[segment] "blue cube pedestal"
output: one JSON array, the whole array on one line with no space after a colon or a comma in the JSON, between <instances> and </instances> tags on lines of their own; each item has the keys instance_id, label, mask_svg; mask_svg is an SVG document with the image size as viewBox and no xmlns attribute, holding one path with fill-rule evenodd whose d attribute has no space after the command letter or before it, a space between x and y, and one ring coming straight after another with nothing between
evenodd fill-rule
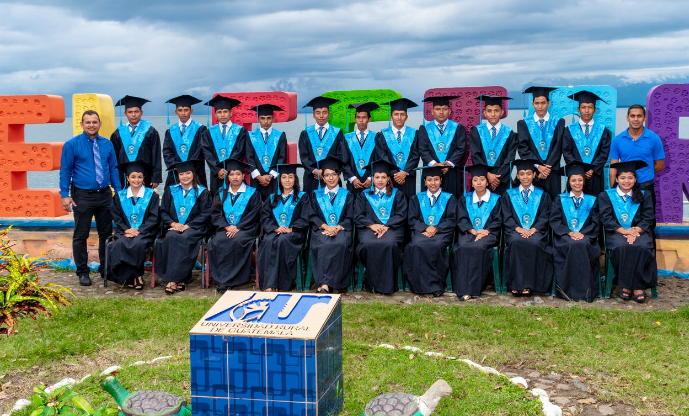
<instances>
[{"instance_id":1,"label":"blue cube pedestal","mask_svg":"<svg viewBox=\"0 0 689 416\"><path fill-rule=\"evenodd\" d=\"M342 315L339 295L328 295L279 293L233 292L227 291L190 332L192 411L195 416L322 416L337 415L343 404L342 342Z\"/></svg>"}]
</instances>

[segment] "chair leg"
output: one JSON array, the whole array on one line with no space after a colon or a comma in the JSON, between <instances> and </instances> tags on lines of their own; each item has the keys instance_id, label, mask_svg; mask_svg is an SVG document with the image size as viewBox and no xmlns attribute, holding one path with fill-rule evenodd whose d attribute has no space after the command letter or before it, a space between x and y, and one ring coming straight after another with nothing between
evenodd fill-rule
<instances>
[{"instance_id":1,"label":"chair leg","mask_svg":"<svg viewBox=\"0 0 689 416\"><path fill-rule=\"evenodd\" d=\"M259 273L258 269L257 252L257 247L254 251L254 260L255 280L255 290L259 290L260 287L259 282Z\"/></svg>"},{"instance_id":2,"label":"chair leg","mask_svg":"<svg viewBox=\"0 0 689 416\"><path fill-rule=\"evenodd\" d=\"M658 295L657 297L657 286L655 286L651 288L652 297L653 299L657 299Z\"/></svg>"},{"instance_id":3,"label":"chair leg","mask_svg":"<svg viewBox=\"0 0 689 416\"><path fill-rule=\"evenodd\" d=\"M611 297L613 277L614 270L610 259L611 255L611 252L606 250L606 273L605 294L605 298L609 298Z\"/></svg>"},{"instance_id":4,"label":"chair leg","mask_svg":"<svg viewBox=\"0 0 689 416\"><path fill-rule=\"evenodd\" d=\"M201 245L201 287L205 289L206 288L207 288L205 277L205 268L207 256L206 247L204 242L202 242Z\"/></svg>"},{"instance_id":5,"label":"chair leg","mask_svg":"<svg viewBox=\"0 0 689 416\"><path fill-rule=\"evenodd\" d=\"M498 247L494 247L493 252L494 257L492 265L493 269L493 274L495 290L496 294L502 293L500 273L499 251Z\"/></svg>"},{"instance_id":6,"label":"chair leg","mask_svg":"<svg viewBox=\"0 0 689 416\"><path fill-rule=\"evenodd\" d=\"M359 261L359 266L357 284L357 291L362 291L363 289L363 284L364 274L366 269L363 264Z\"/></svg>"},{"instance_id":7,"label":"chair leg","mask_svg":"<svg viewBox=\"0 0 689 416\"><path fill-rule=\"evenodd\" d=\"M206 243L205 248L205 259L204 266L203 277L205 280L205 284L206 288L210 288L210 266L209 255L208 246Z\"/></svg>"},{"instance_id":8,"label":"chair leg","mask_svg":"<svg viewBox=\"0 0 689 416\"><path fill-rule=\"evenodd\" d=\"M446 287L448 292L452 292L452 280L451 273L452 265L450 248L448 245L447 249L448 263L448 269L446 277Z\"/></svg>"},{"instance_id":9,"label":"chair leg","mask_svg":"<svg viewBox=\"0 0 689 416\"><path fill-rule=\"evenodd\" d=\"M302 264L301 255L302 257L302 253L301 250L298 254L296 262L296 266L297 272L295 278L296 284L296 288L299 292L303 291L303 281Z\"/></svg>"},{"instance_id":10,"label":"chair leg","mask_svg":"<svg viewBox=\"0 0 689 416\"><path fill-rule=\"evenodd\" d=\"M312 274L312 265L310 253L310 249L307 253L307 258L308 258L307 262L306 279L304 287L304 291L308 291L309 290L311 286Z\"/></svg>"},{"instance_id":11,"label":"chair leg","mask_svg":"<svg viewBox=\"0 0 689 416\"><path fill-rule=\"evenodd\" d=\"M151 276L150 287L152 290L155 286L156 275L155 274L155 252L153 252L152 257L152 261L151 259L152 264L151 269Z\"/></svg>"},{"instance_id":12,"label":"chair leg","mask_svg":"<svg viewBox=\"0 0 689 416\"><path fill-rule=\"evenodd\" d=\"M552 282L551 292L551 296L555 296L556 294L556 288L557 282L556 275L557 274L553 273Z\"/></svg>"}]
</instances>

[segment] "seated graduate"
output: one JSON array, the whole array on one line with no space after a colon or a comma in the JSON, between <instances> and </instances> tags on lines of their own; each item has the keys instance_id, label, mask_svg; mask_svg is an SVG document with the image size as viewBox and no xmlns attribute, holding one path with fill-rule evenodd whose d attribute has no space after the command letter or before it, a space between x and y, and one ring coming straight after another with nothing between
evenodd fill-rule
<instances>
[{"instance_id":1,"label":"seated graduate","mask_svg":"<svg viewBox=\"0 0 689 416\"><path fill-rule=\"evenodd\" d=\"M452 287L461 302L481 295L492 275L493 249L498 243L502 222L499 200L500 196L488 189L490 185L488 178L489 166L482 164L477 164L465 167L472 175L471 183L474 190L457 200L457 226L459 232L452 253L453 257L452 268Z\"/></svg>"},{"instance_id":2,"label":"seated graduate","mask_svg":"<svg viewBox=\"0 0 689 416\"><path fill-rule=\"evenodd\" d=\"M275 193L271 195L263 204L261 210L261 222L264 232L264 237L258 249L258 265L259 287L266 292L285 291L293 290L296 285L295 276L302 279L302 271L297 269L297 259L305 243L308 230L309 220L308 216L309 198L306 193L300 191L300 184L296 173L296 169L303 166L300 164L281 164L270 167L278 174L278 186Z\"/></svg>"},{"instance_id":3,"label":"seated graduate","mask_svg":"<svg viewBox=\"0 0 689 416\"><path fill-rule=\"evenodd\" d=\"M353 250L353 237L354 198L351 193L339 185L342 160L333 157L329 157L320 161L317 169L322 169L325 186L314 191L310 198L309 220L311 225L310 252L314 282L319 293L330 293L334 290L339 291L346 291L350 283L350 276L349 272L352 260Z\"/></svg>"},{"instance_id":4,"label":"seated graduate","mask_svg":"<svg viewBox=\"0 0 689 416\"><path fill-rule=\"evenodd\" d=\"M503 220L505 236L505 266L503 270L507 288L515 296L530 296L533 291L545 293L550 291L553 273L551 249L548 245L548 221L552 202L547 193L533 185L537 161L530 159L521 159L514 162L517 170L517 177L520 183L520 187L508 189L501 200L501 213Z\"/></svg>"},{"instance_id":5,"label":"seated graduate","mask_svg":"<svg viewBox=\"0 0 689 416\"><path fill-rule=\"evenodd\" d=\"M155 255L155 272L163 280L168 282L165 289L166 295L172 295L177 292L185 290L186 283L191 280L191 275L197 259L201 243L209 228L210 219L211 197L209 192L204 186L199 184L195 170L203 165L203 160L189 160L170 165L167 170L173 170L178 184L170 186L164 192L160 209L161 226L163 237L156 240L154 249Z\"/></svg>"},{"instance_id":6,"label":"seated graduate","mask_svg":"<svg viewBox=\"0 0 689 416\"><path fill-rule=\"evenodd\" d=\"M441 187L443 174L442 169L452 169L446 166L433 167L427 166L418 168L422 171L424 183L428 190L416 194L409 200L408 221L411 232L411 240L405 248L403 265L405 273L409 281L411 292L419 294L431 294L435 297L441 297L446 287L446 278L449 266L449 257L446 248L452 244L453 231L456 225L456 199L452 194L443 191Z\"/></svg>"},{"instance_id":7,"label":"seated graduate","mask_svg":"<svg viewBox=\"0 0 689 416\"><path fill-rule=\"evenodd\" d=\"M146 252L146 247L153 242L158 232L158 217L160 202L158 195L154 189L143 186L145 173L150 172L150 165L144 162L134 161L119 164L118 168L122 173L129 185L114 195L111 210L115 226L115 241L110 245L108 263L108 278L120 284L125 284L130 288L142 291L144 284L142 277L144 272L144 263Z\"/></svg>"},{"instance_id":8,"label":"seated graduate","mask_svg":"<svg viewBox=\"0 0 689 416\"><path fill-rule=\"evenodd\" d=\"M208 242L208 254L210 274L217 286L217 292L222 293L235 287L249 282L253 248L260 229L260 209L262 202L262 197L256 189L244 183L244 175L248 164L231 158L217 164L227 171L223 186L214 197L211 213L211 217L214 235Z\"/></svg>"},{"instance_id":9,"label":"seated graduate","mask_svg":"<svg viewBox=\"0 0 689 416\"><path fill-rule=\"evenodd\" d=\"M648 166L645 162L637 160L611 164L610 168L616 168L617 187L603 192L598 197L601 223L605 230L606 246L611 252L611 261L618 280L617 285L621 290L619 297L624 300L632 298L639 303L644 303L647 297L645 290L657 286L657 267L651 230L655 223L655 211L651 194L640 189L635 170Z\"/></svg>"},{"instance_id":10,"label":"seated graduate","mask_svg":"<svg viewBox=\"0 0 689 416\"><path fill-rule=\"evenodd\" d=\"M377 293L390 294L396 291L396 272L402 261L401 257L402 251L401 246L404 239L407 211L407 203L406 196L392 185L392 172L399 170L397 166L384 160L379 160L372 163L366 168L372 172L373 189L363 191L357 198L355 202L355 224L357 228L358 244L356 248L356 256L366 268L366 272L363 286L368 290Z\"/></svg>"},{"instance_id":11,"label":"seated graduate","mask_svg":"<svg viewBox=\"0 0 689 416\"><path fill-rule=\"evenodd\" d=\"M598 293L600 270L599 258L601 253L597 240L599 232L599 217L597 200L595 196L584 194L585 173L592 169L592 165L581 162L575 161L565 166L557 175L564 173L567 177L566 187L570 192L563 193L556 197L551 207L549 223L553 231L553 259L556 272L557 296L569 300L584 300L591 303Z\"/></svg>"}]
</instances>

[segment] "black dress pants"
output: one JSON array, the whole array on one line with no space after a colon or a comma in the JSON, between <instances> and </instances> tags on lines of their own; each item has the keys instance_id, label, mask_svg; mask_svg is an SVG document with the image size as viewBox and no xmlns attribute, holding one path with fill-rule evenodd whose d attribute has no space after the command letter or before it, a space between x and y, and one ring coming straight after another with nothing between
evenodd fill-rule
<instances>
[{"instance_id":1,"label":"black dress pants","mask_svg":"<svg viewBox=\"0 0 689 416\"><path fill-rule=\"evenodd\" d=\"M76 266L77 276L89 273L87 247L87 241L91 227L91 219L95 216L97 231L99 239L99 257L100 261L99 272L102 273L105 262L105 247L107 240L112 234L112 216L111 212L112 198L112 193L110 188L105 188L102 192L98 193L77 188L73 188L72 197L76 205L72 207L74 215L74 220L75 224L73 238L73 255Z\"/></svg>"}]
</instances>

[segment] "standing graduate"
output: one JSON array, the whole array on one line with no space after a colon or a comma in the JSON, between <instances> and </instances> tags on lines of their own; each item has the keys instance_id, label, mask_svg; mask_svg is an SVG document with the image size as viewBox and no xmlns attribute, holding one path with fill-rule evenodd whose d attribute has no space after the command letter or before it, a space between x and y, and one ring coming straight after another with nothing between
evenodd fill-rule
<instances>
[{"instance_id":1,"label":"standing graduate","mask_svg":"<svg viewBox=\"0 0 689 416\"><path fill-rule=\"evenodd\" d=\"M344 165L344 174L347 181L347 189L352 192L355 198L363 191L368 190L371 186L371 173L369 167L375 148L375 141L376 133L369 130L368 125L371 120L371 111L379 108L378 104L371 102L355 104L348 105L348 109L355 109L355 114L356 130L350 133L345 134L344 140L348 163Z\"/></svg>"},{"instance_id":2,"label":"standing graduate","mask_svg":"<svg viewBox=\"0 0 689 416\"><path fill-rule=\"evenodd\" d=\"M401 264L402 245L404 238L406 225L407 205L406 196L392 185L392 176L391 172L397 170L397 166L384 160L380 160L371 163L367 168L372 172L373 188L362 191L355 201L355 224L357 228L358 244L356 248L356 255L366 269L364 284L366 289L375 293L391 294L397 290L395 277L398 268Z\"/></svg>"},{"instance_id":3,"label":"standing graduate","mask_svg":"<svg viewBox=\"0 0 689 416\"><path fill-rule=\"evenodd\" d=\"M490 191L488 178L489 166L482 164L475 164L466 168L472 176L471 183L473 190L458 198L457 205L457 222L458 234L452 250L452 287L461 302L480 296L491 276L494 253L494 248L498 243L502 223L499 200L500 196Z\"/></svg>"},{"instance_id":4,"label":"standing graduate","mask_svg":"<svg viewBox=\"0 0 689 416\"><path fill-rule=\"evenodd\" d=\"M601 252L597 240L599 233L599 218L597 197L583 193L585 181L585 173L592 168L591 165L579 162L573 162L565 166L564 170L567 178L567 192L561 194L554 199L551 209L549 222L553 233L553 259L556 272L557 296L569 300L592 302L598 294L600 270L599 258Z\"/></svg>"},{"instance_id":5,"label":"standing graduate","mask_svg":"<svg viewBox=\"0 0 689 416\"><path fill-rule=\"evenodd\" d=\"M206 155L206 161L210 171L210 191L213 196L223 185L227 172L224 168L221 162L230 158L239 160L243 160L245 156L245 144L247 140L247 133L243 126L236 124L231 121L232 113L232 109L241 103L239 100L218 94L204 104L207 106L212 106L218 122L206 130L203 136Z\"/></svg>"},{"instance_id":6,"label":"standing graduate","mask_svg":"<svg viewBox=\"0 0 689 416\"><path fill-rule=\"evenodd\" d=\"M503 219L505 238L505 266L503 270L507 287L514 296L530 296L533 291L545 293L550 291L553 273L551 249L548 245L548 221L552 202L549 196L541 189L533 186L536 169L534 165L538 162L528 159L521 159L514 161L517 171L517 177L520 183L520 187L508 189L501 200L501 214Z\"/></svg>"},{"instance_id":7,"label":"standing graduate","mask_svg":"<svg viewBox=\"0 0 689 416\"><path fill-rule=\"evenodd\" d=\"M418 130L418 145L422 163L427 166L441 166L448 167L463 166L466 156L467 133L465 127L449 118L451 114L450 101L459 97L453 96L426 97L422 102L431 102L434 120L421 125ZM455 195L460 195L464 190L464 180L461 169L443 169L443 187L445 191Z\"/></svg>"},{"instance_id":8,"label":"standing graduate","mask_svg":"<svg viewBox=\"0 0 689 416\"><path fill-rule=\"evenodd\" d=\"M201 243L209 228L212 198L207 188L200 184L196 171L203 166L203 160L189 160L168 166L168 170L175 174L174 178L180 182L165 189L160 209L161 226L163 237L156 240L154 247L155 259L155 272L163 280L168 282L165 291L166 295L171 295L179 291L183 291L187 282L191 280L191 274L196 262Z\"/></svg>"},{"instance_id":9,"label":"standing graduate","mask_svg":"<svg viewBox=\"0 0 689 416\"><path fill-rule=\"evenodd\" d=\"M261 222L264 233L263 239L258 249L258 263L259 287L266 292L287 291L293 290L296 285L295 277L302 280L302 270L297 270L297 259L306 241L309 222L308 214L309 198L305 192L301 192L296 170L302 164L284 164L270 167L278 173L278 188L263 204L261 210Z\"/></svg>"},{"instance_id":10,"label":"standing graduate","mask_svg":"<svg viewBox=\"0 0 689 416\"><path fill-rule=\"evenodd\" d=\"M221 188L214 198L211 213L211 218L215 234L208 242L208 253L210 274L217 286L217 293L223 293L227 290L249 282L253 248L260 228L260 209L262 202L262 198L255 188L248 186L244 183L244 177L247 164L239 160L230 158L218 163L228 172L225 178L225 186Z\"/></svg>"},{"instance_id":11,"label":"standing graduate","mask_svg":"<svg viewBox=\"0 0 689 416\"><path fill-rule=\"evenodd\" d=\"M158 217L160 200L155 190L144 186L144 174L150 167L143 162L136 161L119 164L118 168L124 175L130 185L114 195L111 209L115 226L115 241L109 246L108 271L108 278L119 284L125 284L129 287L138 290L142 290L144 286L143 277L146 247L153 242L158 232Z\"/></svg>"},{"instance_id":12,"label":"standing graduate","mask_svg":"<svg viewBox=\"0 0 689 416\"><path fill-rule=\"evenodd\" d=\"M333 291L346 291L350 283L350 269L353 252L353 238L354 198L352 194L345 189L339 186L342 161L332 157L320 161L325 186L314 191L310 198L309 216L311 227L310 252L314 282L319 293L329 293Z\"/></svg>"},{"instance_id":13,"label":"standing graduate","mask_svg":"<svg viewBox=\"0 0 689 416\"><path fill-rule=\"evenodd\" d=\"M320 96L314 98L303 107L313 107L313 114L316 124L308 127L300 134L298 146L301 162L305 170L303 178L304 191L309 193L324 185L322 176L323 170L319 162L328 157L334 157L347 162L343 157L344 135L339 127L331 126L328 122L330 115L329 106L340 101L335 99Z\"/></svg>"},{"instance_id":14,"label":"standing graduate","mask_svg":"<svg viewBox=\"0 0 689 416\"><path fill-rule=\"evenodd\" d=\"M115 106L125 106L125 115L128 121L126 125L122 125L112 133L110 139L116 152L118 163L122 164L127 162L140 161L146 163L148 169L144 174L144 186L155 188L162 182L161 149L160 137L158 131L152 127L150 122L141 119L143 115L143 105L150 101L142 98L127 95L118 101ZM126 179L125 174L121 173L120 178L121 184L124 189Z\"/></svg>"},{"instance_id":15,"label":"standing graduate","mask_svg":"<svg viewBox=\"0 0 689 416\"><path fill-rule=\"evenodd\" d=\"M472 159L472 163L488 165L491 169L487 172L490 190L497 195L502 195L510 185L511 177L510 165L515 158L516 151L518 146L518 139L516 133L509 127L500 122L504 112L502 105L503 100L512 100L509 97L481 95L475 98L485 103L483 111L485 123L475 126L471 130L469 139Z\"/></svg>"},{"instance_id":16,"label":"standing graduate","mask_svg":"<svg viewBox=\"0 0 689 416\"><path fill-rule=\"evenodd\" d=\"M250 132L246 144L246 162L250 165L251 173L250 185L258 190L264 201L277 191L277 171L271 169L270 166L287 163L287 141L285 133L272 127L274 120L274 111L284 111L281 107L270 104L261 104L250 109L257 113L259 128Z\"/></svg>"},{"instance_id":17,"label":"standing graduate","mask_svg":"<svg viewBox=\"0 0 689 416\"><path fill-rule=\"evenodd\" d=\"M564 130L563 139L563 155L566 164L576 161L592 164L592 169L586 172L586 181L585 193L596 196L605 190L604 170L610 151L612 135L611 131L601 123L595 123L593 117L597 111L596 104L598 100L605 102L602 98L591 92L583 90L569 96L570 99L580 102L577 109L580 115L580 120L572 123Z\"/></svg>"},{"instance_id":18,"label":"standing graduate","mask_svg":"<svg viewBox=\"0 0 689 416\"><path fill-rule=\"evenodd\" d=\"M550 103L549 94L558 88L531 86L522 93L532 95L532 105L535 111L533 115L517 122L518 146L519 157L523 159L533 159L538 161L537 175L543 188L553 200L561 193L561 176L559 172L562 155L562 143L565 126L565 120L551 115L548 110Z\"/></svg>"},{"instance_id":19,"label":"standing graduate","mask_svg":"<svg viewBox=\"0 0 689 416\"><path fill-rule=\"evenodd\" d=\"M207 127L190 118L193 113L192 106L202 101L190 95L182 95L166 101L175 105L175 113L179 119L177 123L171 125L166 132L163 147L163 159L168 171L165 189L176 184L175 174L173 170L169 169L172 165L189 160L204 160L208 155L206 142L204 138L207 133ZM207 184L205 167L203 163L194 164L197 183L206 188Z\"/></svg>"},{"instance_id":20,"label":"standing graduate","mask_svg":"<svg viewBox=\"0 0 689 416\"><path fill-rule=\"evenodd\" d=\"M410 284L411 292L418 294L431 294L435 297L441 297L446 287L446 278L449 266L449 257L446 249L452 244L453 231L456 225L456 198L441 188L443 167L427 167L417 168L422 170L423 180L427 190L417 194L409 200L408 215L408 221L411 232L411 241L407 245L404 252L404 270Z\"/></svg>"},{"instance_id":21,"label":"standing graduate","mask_svg":"<svg viewBox=\"0 0 689 416\"><path fill-rule=\"evenodd\" d=\"M639 303L644 303L647 298L645 289L657 287L657 265L651 230L655 224L655 212L650 192L642 191L636 175L637 170L647 166L646 162L637 160L617 163L610 166L616 169L617 187L601 193L599 197L600 221L605 230L606 246L611 252L611 262L618 280L617 285L621 290L618 296L624 300L632 299Z\"/></svg>"},{"instance_id":22,"label":"standing graduate","mask_svg":"<svg viewBox=\"0 0 689 416\"><path fill-rule=\"evenodd\" d=\"M398 171L393 173L393 186L403 192L408 199L414 197L417 191L416 182L416 169L419 164L420 157L416 130L405 124L408 118L408 109L419 106L407 98L401 98L389 102L391 112L390 117L391 125L384 129L376 135L375 143L374 160L384 159L398 166Z\"/></svg>"}]
</instances>

